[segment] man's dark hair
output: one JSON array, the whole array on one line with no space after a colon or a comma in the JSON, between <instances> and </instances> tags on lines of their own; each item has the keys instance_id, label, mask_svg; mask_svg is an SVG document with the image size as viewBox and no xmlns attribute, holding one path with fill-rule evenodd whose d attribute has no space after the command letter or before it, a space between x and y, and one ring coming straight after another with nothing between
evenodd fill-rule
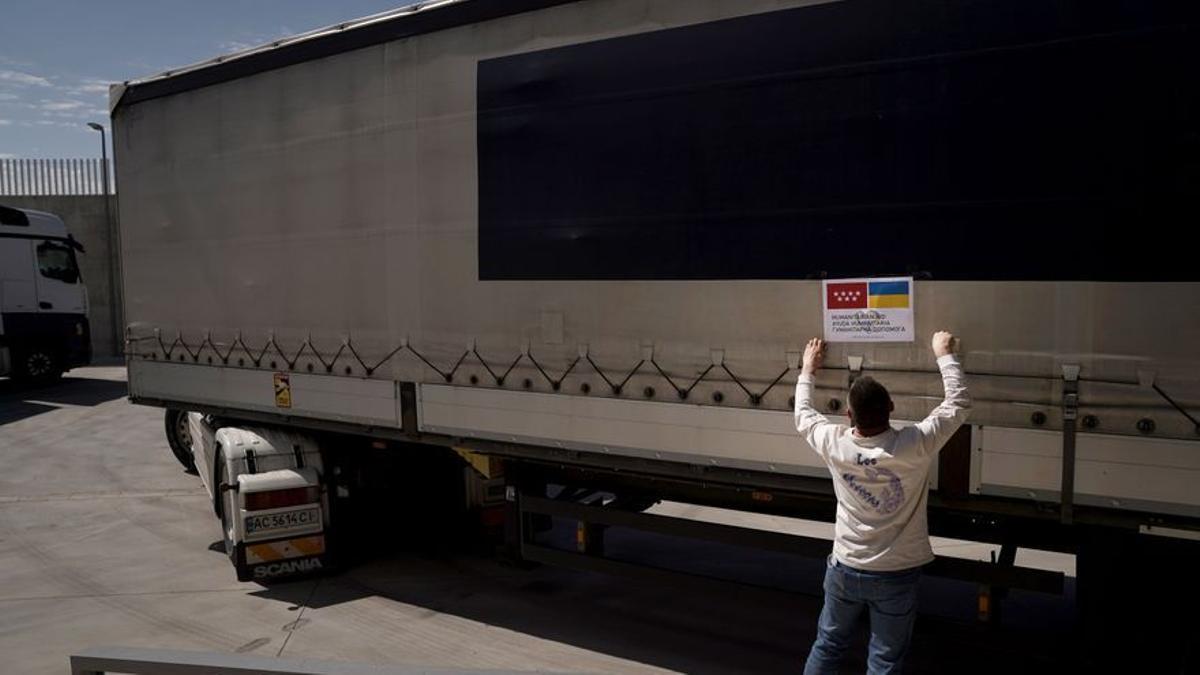
<instances>
[{"instance_id":1,"label":"man's dark hair","mask_svg":"<svg viewBox=\"0 0 1200 675\"><path fill-rule=\"evenodd\" d=\"M887 426L889 422L891 403L890 395L885 387L870 376L863 376L856 379L850 389L849 396L849 403L853 416L854 425L859 429L872 430Z\"/></svg>"}]
</instances>

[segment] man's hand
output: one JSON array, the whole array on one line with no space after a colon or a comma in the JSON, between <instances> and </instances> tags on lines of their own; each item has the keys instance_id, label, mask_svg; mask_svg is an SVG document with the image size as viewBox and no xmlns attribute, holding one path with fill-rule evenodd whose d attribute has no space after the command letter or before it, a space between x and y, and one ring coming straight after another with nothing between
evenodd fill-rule
<instances>
[{"instance_id":1,"label":"man's hand","mask_svg":"<svg viewBox=\"0 0 1200 675\"><path fill-rule=\"evenodd\" d=\"M818 338L813 338L807 343L803 358L803 362L802 373L808 375L815 375L816 372L822 365L825 352L825 345L824 341Z\"/></svg>"},{"instance_id":2,"label":"man's hand","mask_svg":"<svg viewBox=\"0 0 1200 675\"><path fill-rule=\"evenodd\" d=\"M943 356L953 354L957 346L958 340L953 334L947 331L938 331L933 335L932 342L932 346L935 356L939 358Z\"/></svg>"}]
</instances>

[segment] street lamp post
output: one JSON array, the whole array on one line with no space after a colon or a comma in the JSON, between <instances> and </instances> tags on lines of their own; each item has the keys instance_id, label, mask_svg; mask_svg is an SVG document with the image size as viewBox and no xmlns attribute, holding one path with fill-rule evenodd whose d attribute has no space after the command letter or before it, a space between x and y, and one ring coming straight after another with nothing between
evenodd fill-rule
<instances>
[{"instance_id":1,"label":"street lamp post","mask_svg":"<svg viewBox=\"0 0 1200 675\"><path fill-rule=\"evenodd\" d=\"M121 330L118 313L118 282L117 275L118 265L115 244L116 234L111 214L109 176L107 157L107 146L104 127L100 123L88 122L88 127L100 132L101 138L102 170L102 184L105 212L108 244L107 248L109 272L109 301L112 345L114 355L121 354L120 343Z\"/></svg>"}]
</instances>

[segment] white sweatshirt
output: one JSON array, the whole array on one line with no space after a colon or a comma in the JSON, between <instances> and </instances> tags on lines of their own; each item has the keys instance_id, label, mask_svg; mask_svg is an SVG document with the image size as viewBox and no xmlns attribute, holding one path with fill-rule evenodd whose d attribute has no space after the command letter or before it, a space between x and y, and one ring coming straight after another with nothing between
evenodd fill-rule
<instances>
[{"instance_id":1,"label":"white sweatshirt","mask_svg":"<svg viewBox=\"0 0 1200 675\"><path fill-rule=\"evenodd\" d=\"M797 382L795 397L795 423L798 431L829 466L838 502L833 552L837 561L849 567L871 571L896 571L924 565L935 559L928 537L927 504L929 472L938 452L966 419L970 405L961 367L954 355L946 355L937 360L943 379L945 399L926 419L913 426L888 431L869 438L859 437L852 427L831 423L812 407L812 376L801 374Z\"/></svg>"}]
</instances>

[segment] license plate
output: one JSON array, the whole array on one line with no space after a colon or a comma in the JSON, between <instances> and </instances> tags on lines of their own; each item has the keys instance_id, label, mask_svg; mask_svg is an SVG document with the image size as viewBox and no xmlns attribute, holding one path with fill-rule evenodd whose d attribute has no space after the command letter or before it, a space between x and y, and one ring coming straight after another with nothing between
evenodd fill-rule
<instances>
[{"instance_id":1,"label":"license plate","mask_svg":"<svg viewBox=\"0 0 1200 675\"><path fill-rule=\"evenodd\" d=\"M296 510L249 516L245 517L245 531L247 535L264 532L277 531L284 531L309 528L321 525L321 511L319 507L310 507Z\"/></svg>"}]
</instances>

